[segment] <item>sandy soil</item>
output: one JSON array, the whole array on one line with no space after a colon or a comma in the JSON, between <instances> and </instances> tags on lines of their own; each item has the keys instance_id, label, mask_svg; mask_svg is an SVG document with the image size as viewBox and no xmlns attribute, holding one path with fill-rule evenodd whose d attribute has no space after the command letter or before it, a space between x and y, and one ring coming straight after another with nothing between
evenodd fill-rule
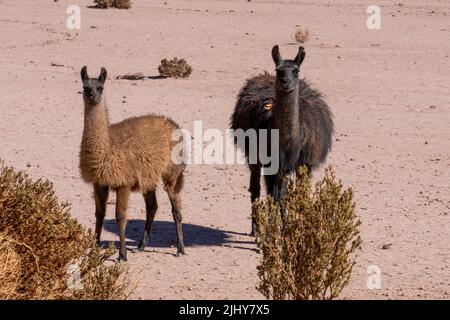
<instances>
[{"instance_id":1,"label":"sandy soil","mask_svg":"<svg viewBox=\"0 0 450 320\"><path fill-rule=\"evenodd\" d=\"M78 155L83 125L83 108L79 70L87 64L92 75L105 65L111 75L105 87L112 122L153 111L169 115L186 128L192 129L194 120L203 120L204 128L226 129L236 95L245 78L273 68L270 51L274 44L280 44L283 55L293 56L298 48L293 39L295 25L300 24L311 30L311 40L305 44L307 55L302 71L303 75L324 93L335 115L336 131L334 147L329 159L346 185L354 187L359 213L363 220L362 235L364 243L351 281L341 298L450 298L450 56L450 4L445 0L379 1L382 12L382 30L371 31L366 28L367 6L373 2L344 0L336 1L163 1L135 0L131 10L99 10L87 8L91 0L0 0L0 158L35 177L46 177L52 180L61 199L72 202L74 215L85 225L93 227L95 218L91 187L81 181L78 169ZM180 258L174 257L175 232L166 195L159 191L160 205L153 234L146 253L129 253L129 268L139 280L133 299L177 299L258 299L256 267L259 259L250 231L248 182L249 176L245 165L223 166L191 165L187 171L186 186L183 192L185 239L188 255ZM138 71L157 76L156 68L162 57L184 56L195 70L188 80L151 80L139 81L115 80L116 75ZM133 249L141 234L145 217L142 197L135 193L129 203L128 248ZM66 27L66 8L73 3L81 6L82 29L70 31ZM366 287L367 267L377 265L382 271L382 289L370 290ZM118 240L112 204L108 210L103 240ZM393 244L387 251L382 249L383 244Z\"/></svg>"}]
</instances>

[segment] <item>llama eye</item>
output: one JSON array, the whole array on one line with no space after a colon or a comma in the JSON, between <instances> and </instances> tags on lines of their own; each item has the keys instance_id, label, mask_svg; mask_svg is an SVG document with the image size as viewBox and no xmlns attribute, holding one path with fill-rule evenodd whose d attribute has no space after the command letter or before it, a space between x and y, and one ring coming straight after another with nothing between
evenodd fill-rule
<instances>
[{"instance_id":1,"label":"llama eye","mask_svg":"<svg viewBox=\"0 0 450 320\"><path fill-rule=\"evenodd\" d=\"M91 92L91 88L89 87L85 87L83 88L86 93L90 93Z\"/></svg>"},{"instance_id":2,"label":"llama eye","mask_svg":"<svg viewBox=\"0 0 450 320\"><path fill-rule=\"evenodd\" d=\"M103 89L104 88L100 87L98 88L97 89L100 94L101 94L103 90Z\"/></svg>"}]
</instances>

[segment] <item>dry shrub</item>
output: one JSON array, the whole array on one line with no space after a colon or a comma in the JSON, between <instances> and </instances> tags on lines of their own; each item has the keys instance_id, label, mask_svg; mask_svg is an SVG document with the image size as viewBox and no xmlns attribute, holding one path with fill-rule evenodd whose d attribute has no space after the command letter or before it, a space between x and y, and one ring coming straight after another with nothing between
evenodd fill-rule
<instances>
[{"instance_id":1,"label":"dry shrub","mask_svg":"<svg viewBox=\"0 0 450 320\"><path fill-rule=\"evenodd\" d=\"M131 0L94 0L94 3L96 3L96 7L99 8L104 8L102 9L110 8L127 9L131 8Z\"/></svg>"},{"instance_id":2,"label":"dry shrub","mask_svg":"<svg viewBox=\"0 0 450 320\"><path fill-rule=\"evenodd\" d=\"M15 250L15 244L13 240L3 234L0 234L0 299L14 299L19 297L17 293L18 285L20 281L20 274L21 264L20 257Z\"/></svg>"},{"instance_id":3,"label":"dry shrub","mask_svg":"<svg viewBox=\"0 0 450 320\"><path fill-rule=\"evenodd\" d=\"M359 235L359 227L361 223L356 214L352 188L344 190L341 181L336 181L334 171L329 166L326 170L325 177L316 184L316 189L312 191L311 183L306 168L300 168L297 175L297 180L294 187L294 178L290 179L288 196L280 205L276 205L271 197L256 201L253 207L253 214L258 223L257 242L263 256L262 261L258 268L258 274L261 281L258 289L268 298L304 300L311 299L331 299L336 298L349 281L356 257L356 251L361 247L361 239ZM282 221L281 212L286 209L286 221Z\"/></svg>"},{"instance_id":4,"label":"dry shrub","mask_svg":"<svg viewBox=\"0 0 450 320\"><path fill-rule=\"evenodd\" d=\"M0 278L0 287L7 286L11 287L11 280L14 284L13 292L1 293L0 298L6 298L17 297L23 299L117 299L124 298L129 294L128 289L129 282L124 273L124 266L117 263L106 263L115 250L111 247L105 250L98 248L93 234L78 223L76 219L71 217L68 203L59 203L51 182L44 180L32 181L24 172L15 172L13 168L4 166L0 161L0 213L1 255L9 256L9 262L2 262L1 268L8 268L12 270L9 276ZM68 267L75 262L80 268L81 288L72 289L67 287ZM16 258L18 263L13 263Z\"/></svg>"},{"instance_id":5,"label":"dry shrub","mask_svg":"<svg viewBox=\"0 0 450 320\"><path fill-rule=\"evenodd\" d=\"M302 44L308 41L309 39L310 34L308 30L303 27L299 25L296 26L295 39L296 41Z\"/></svg>"},{"instance_id":6,"label":"dry shrub","mask_svg":"<svg viewBox=\"0 0 450 320\"><path fill-rule=\"evenodd\" d=\"M168 77L181 78L185 78L189 77L192 72L192 67L188 65L185 59L179 59L176 57L171 60L167 60L166 58L162 60L161 59L161 64L159 65L158 70L161 76Z\"/></svg>"}]
</instances>

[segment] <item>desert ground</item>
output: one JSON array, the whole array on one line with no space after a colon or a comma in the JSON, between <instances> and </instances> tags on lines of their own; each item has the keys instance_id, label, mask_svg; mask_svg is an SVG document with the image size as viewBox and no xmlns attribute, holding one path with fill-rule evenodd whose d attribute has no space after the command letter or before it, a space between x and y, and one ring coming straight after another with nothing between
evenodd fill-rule
<instances>
[{"instance_id":1,"label":"desert ground","mask_svg":"<svg viewBox=\"0 0 450 320\"><path fill-rule=\"evenodd\" d=\"M191 131L195 120L202 120L204 128L226 129L239 90L246 78L274 69L270 49L279 43L282 55L293 58L299 48L294 39L295 25L302 25L310 31L310 40L304 44L307 55L300 73L323 93L334 114L336 129L333 148L326 162L336 168L337 176L355 191L358 212L363 222L361 228L363 243L351 281L341 295L342 299L450 299L450 4L447 0L325 1L272 1L246 0L214 1L134 0L130 10L91 9L92 0L0 0L0 159L36 178L44 177L53 181L60 199L72 203L72 213L82 224L93 228L95 221L92 188L81 180L78 165L84 112L79 71L86 64L91 76L97 76L104 65L109 73L105 91L111 122L152 112L169 116ZM186 256L175 257L175 230L168 200L161 187L158 191L159 209L150 242L145 252L128 254L129 271L137 284L132 299L260 299L256 269L260 258L250 231L249 173L245 165L191 165L187 167L186 183L182 194ZM117 76L130 72L142 72L151 77L158 75L157 67L162 58L184 57L193 68L192 77L185 79L116 80ZM135 248L143 230L145 218L144 201L139 193L130 198L127 244L130 251ZM102 236L104 241L118 241L112 195ZM366 25L368 6L373 4L381 7L381 30L369 30ZM67 30L67 7L74 4L81 8L81 30ZM367 282L371 265L381 270L381 289L368 289ZM314 173L314 180L324 175L322 168Z\"/></svg>"}]
</instances>

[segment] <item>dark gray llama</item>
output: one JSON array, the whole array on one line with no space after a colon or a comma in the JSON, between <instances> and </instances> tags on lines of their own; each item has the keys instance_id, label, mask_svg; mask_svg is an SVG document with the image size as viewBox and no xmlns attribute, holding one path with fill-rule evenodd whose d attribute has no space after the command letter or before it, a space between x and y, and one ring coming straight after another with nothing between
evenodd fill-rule
<instances>
[{"instance_id":1,"label":"dark gray llama","mask_svg":"<svg viewBox=\"0 0 450 320\"><path fill-rule=\"evenodd\" d=\"M267 73L248 79L238 96L236 106L231 118L231 128L235 130L240 129L246 130L251 129L279 129L279 169L277 174L264 176L267 191L277 202L287 194L286 176L296 171L299 166L305 165L310 173L325 161L332 144L333 126L332 113L319 92L311 88L308 83L299 78L299 68L305 57L304 47L300 47L297 56L292 60L285 60L281 57L278 46L273 46L272 55L276 70L276 77ZM250 174L250 190L252 204L260 195L260 178L263 165L259 161L255 164L249 164ZM247 158L249 157L248 140L243 148ZM255 235L257 226L253 218L252 223L252 234ZM270 138L267 147L270 151Z\"/></svg>"}]
</instances>

